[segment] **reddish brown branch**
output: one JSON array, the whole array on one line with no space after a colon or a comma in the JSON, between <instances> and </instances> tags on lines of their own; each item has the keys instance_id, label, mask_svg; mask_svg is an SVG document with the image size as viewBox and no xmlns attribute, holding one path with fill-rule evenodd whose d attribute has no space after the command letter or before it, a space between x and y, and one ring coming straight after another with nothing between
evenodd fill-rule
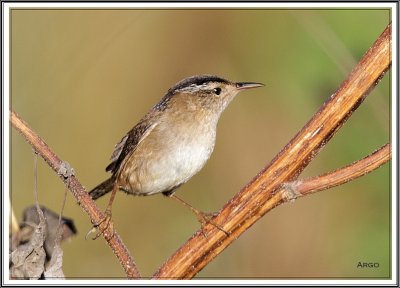
<instances>
[{"instance_id":1,"label":"reddish brown branch","mask_svg":"<svg viewBox=\"0 0 400 288\"><path fill-rule=\"evenodd\" d=\"M10 121L14 128L21 133L26 140L33 148L48 164L60 177L68 186L68 187L79 204L86 212L90 216L92 223L99 223L101 219L104 219L104 214L99 209L75 176L65 177L60 173L64 163L32 129L12 110L10 110ZM103 234L105 239L125 270L128 278L140 278L140 274L132 257L119 236L115 231L113 236L112 223L106 227L105 223L101 223L100 228L105 230Z\"/></svg>"},{"instance_id":2,"label":"reddish brown branch","mask_svg":"<svg viewBox=\"0 0 400 288\"><path fill-rule=\"evenodd\" d=\"M358 64L336 92L330 97L313 117L269 164L246 186L229 201L225 205L213 221L231 233L229 237L211 225L205 226L207 238L203 236L204 232L198 231L178 250L173 254L155 274L154 278L159 279L168 278L189 279L193 277L238 237L266 213L283 201L268 201L271 197L275 198L282 194L276 194L283 183L295 180L313 158L352 114L376 85L390 67L391 63L391 23L366 53Z\"/></svg>"},{"instance_id":3,"label":"reddish brown branch","mask_svg":"<svg viewBox=\"0 0 400 288\"><path fill-rule=\"evenodd\" d=\"M345 167L324 175L303 180L294 181L292 182L283 184L271 198L267 202L265 206L266 213L279 205L296 198L309 195L313 193L321 191L346 183L373 171L389 161L391 157L391 151L390 144L387 144L363 159L356 162Z\"/></svg>"},{"instance_id":4,"label":"reddish brown branch","mask_svg":"<svg viewBox=\"0 0 400 288\"><path fill-rule=\"evenodd\" d=\"M323 175L303 180L298 180L284 185L297 196L304 196L313 193L331 188L348 182L365 175L380 167L382 165L388 162L391 158L391 145L388 143L373 153L364 158L345 167Z\"/></svg>"}]
</instances>

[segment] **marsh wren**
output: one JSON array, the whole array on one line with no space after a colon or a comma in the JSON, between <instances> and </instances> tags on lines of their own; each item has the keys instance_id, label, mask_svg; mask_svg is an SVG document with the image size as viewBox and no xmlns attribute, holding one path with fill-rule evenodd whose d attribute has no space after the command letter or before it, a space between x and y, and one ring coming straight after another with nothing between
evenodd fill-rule
<instances>
[{"instance_id":1,"label":"marsh wren","mask_svg":"<svg viewBox=\"0 0 400 288\"><path fill-rule=\"evenodd\" d=\"M111 197L106 212L111 216L111 206L117 190L121 190L131 195L151 195L159 193L175 198L187 206L195 213L202 224L207 221L202 213L174 195L175 190L186 182L202 168L210 157L215 144L217 124L221 114L234 97L242 90L264 86L260 83L248 82L232 82L216 76L206 75L188 77L179 82L168 90L164 97L128 132L116 146L111 158L111 163L106 167L106 171L110 171L113 175L89 192L92 198L96 199L112 191Z\"/></svg>"}]
</instances>

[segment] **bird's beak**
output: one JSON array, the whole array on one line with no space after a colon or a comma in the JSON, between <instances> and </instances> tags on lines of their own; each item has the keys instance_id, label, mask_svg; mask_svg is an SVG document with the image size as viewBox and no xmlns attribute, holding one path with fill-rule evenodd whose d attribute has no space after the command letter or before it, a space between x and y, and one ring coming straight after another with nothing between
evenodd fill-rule
<instances>
[{"instance_id":1,"label":"bird's beak","mask_svg":"<svg viewBox=\"0 0 400 288\"><path fill-rule=\"evenodd\" d=\"M251 82L240 82L236 83L236 88L239 90L241 90L255 88L264 86L265 85L261 83Z\"/></svg>"}]
</instances>

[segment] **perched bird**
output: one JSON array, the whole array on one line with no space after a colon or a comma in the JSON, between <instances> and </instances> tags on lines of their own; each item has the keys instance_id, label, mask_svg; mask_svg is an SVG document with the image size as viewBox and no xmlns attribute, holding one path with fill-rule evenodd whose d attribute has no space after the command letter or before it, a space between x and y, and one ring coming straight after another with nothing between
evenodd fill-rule
<instances>
[{"instance_id":1,"label":"perched bird","mask_svg":"<svg viewBox=\"0 0 400 288\"><path fill-rule=\"evenodd\" d=\"M209 158L214 148L216 136L216 127L221 114L234 97L242 90L264 86L260 83L248 82L233 82L216 76L206 75L188 77L179 82L168 90L164 97L128 132L116 146L111 158L111 163L105 168L112 173L111 177L94 188L89 193L93 199L97 199L109 192L113 192L106 211L111 215L111 207L117 189L133 195L151 195L159 193L175 198L191 209L202 223L209 222L201 212L174 195L175 190L181 185L185 183L203 167Z\"/></svg>"}]
</instances>

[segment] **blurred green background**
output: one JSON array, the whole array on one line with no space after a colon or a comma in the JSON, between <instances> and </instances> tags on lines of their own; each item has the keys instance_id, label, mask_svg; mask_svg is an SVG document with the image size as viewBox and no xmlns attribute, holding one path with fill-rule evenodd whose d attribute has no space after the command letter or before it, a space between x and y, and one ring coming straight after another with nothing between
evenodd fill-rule
<instances>
[{"instance_id":1,"label":"blurred green background","mask_svg":"<svg viewBox=\"0 0 400 288\"><path fill-rule=\"evenodd\" d=\"M267 10L211 10L128 10L48 10L12 10L11 20L11 105L62 159L70 163L84 186L90 189L109 176L104 172L114 146L135 123L161 98L168 88L183 78L198 74L215 74L234 81L252 81L266 83L265 87L240 94L230 105L221 118L215 150L210 160L202 171L177 191L177 195L203 211L216 211L268 163L332 94L390 21L390 10ZM376 171L350 183L277 207L252 227L198 274L197 278L354 278L386 278L390 276L390 165L386 164ZM143 276L150 277L163 262L199 228L198 222L188 209L163 196L135 197L119 193L113 206L113 218L117 230L134 257ZM390 123L390 72L299 178L314 176L344 166L365 156L389 141ZM64 215L74 219L79 233L71 242L64 244L64 272L69 278L104 277L125 277L124 273L117 260L101 238L96 241L83 239L92 224L69 194ZM33 162L32 149L17 132L11 131L11 201L16 215L21 219L22 210L33 202ZM39 161L38 182L40 203L55 211L59 211L62 203L64 186L43 161ZM380 268L356 268L359 262L378 262ZM109 197L105 197L97 202L104 210Z\"/></svg>"}]
</instances>

